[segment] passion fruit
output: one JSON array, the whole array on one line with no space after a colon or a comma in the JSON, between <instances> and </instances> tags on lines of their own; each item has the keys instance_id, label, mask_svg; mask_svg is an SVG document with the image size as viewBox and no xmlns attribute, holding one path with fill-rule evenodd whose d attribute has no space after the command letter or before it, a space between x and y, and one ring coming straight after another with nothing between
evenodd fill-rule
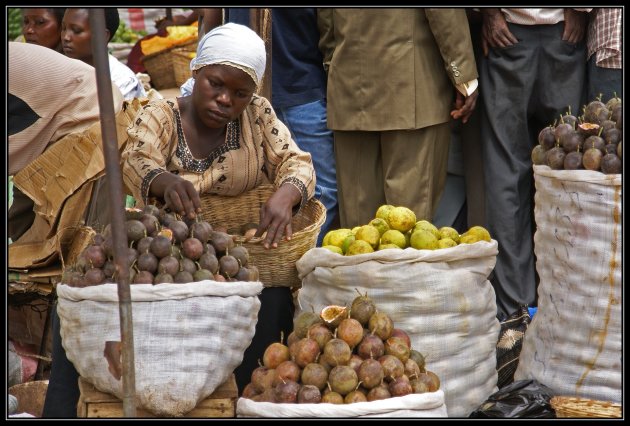
<instances>
[{"instance_id":1,"label":"passion fruit","mask_svg":"<svg viewBox=\"0 0 630 426\"><path fill-rule=\"evenodd\" d=\"M334 329L338 327L342 320L346 319L348 316L348 308L344 306L334 305L330 305L323 308L320 313L320 316L323 321L329 328Z\"/></svg>"}]
</instances>

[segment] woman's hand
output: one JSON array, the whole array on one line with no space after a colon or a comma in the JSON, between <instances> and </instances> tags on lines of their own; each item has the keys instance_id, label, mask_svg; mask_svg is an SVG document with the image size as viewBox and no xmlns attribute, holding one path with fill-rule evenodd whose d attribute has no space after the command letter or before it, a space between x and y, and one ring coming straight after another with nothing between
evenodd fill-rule
<instances>
[{"instance_id":1,"label":"woman's hand","mask_svg":"<svg viewBox=\"0 0 630 426\"><path fill-rule=\"evenodd\" d=\"M201 201L198 193L191 182L173 174L167 172L159 175L152 181L149 193L164 200L166 206L183 217L186 216L191 219L195 218L197 213L201 213Z\"/></svg>"},{"instance_id":2,"label":"woman's hand","mask_svg":"<svg viewBox=\"0 0 630 426\"><path fill-rule=\"evenodd\" d=\"M261 208L260 213L260 224L254 237L260 237L266 230L267 234L263 242L263 246L268 250L270 247L277 248L279 242L284 235L288 241L292 236L292 214L293 208L301 199L300 191L292 184L285 183L281 186L276 191Z\"/></svg>"}]
</instances>

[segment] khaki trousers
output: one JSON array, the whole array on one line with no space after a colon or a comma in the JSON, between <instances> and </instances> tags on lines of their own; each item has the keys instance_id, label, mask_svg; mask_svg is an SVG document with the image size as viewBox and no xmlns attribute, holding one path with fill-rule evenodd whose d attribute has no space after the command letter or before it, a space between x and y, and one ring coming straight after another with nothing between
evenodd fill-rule
<instances>
[{"instance_id":1,"label":"khaki trousers","mask_svg":"<svg viewBox=\"0 0 630 426\"><path fill-rule=\"evenodd\" d=\"M445 184L450 136L449 122L416 130L374 131L334 131L340 223L342 227L349 228L366 224L374 217L378 207L385 204L408 207L416 214L418 220L425 219L431 221Z\"/></svg>"}]
</instances>

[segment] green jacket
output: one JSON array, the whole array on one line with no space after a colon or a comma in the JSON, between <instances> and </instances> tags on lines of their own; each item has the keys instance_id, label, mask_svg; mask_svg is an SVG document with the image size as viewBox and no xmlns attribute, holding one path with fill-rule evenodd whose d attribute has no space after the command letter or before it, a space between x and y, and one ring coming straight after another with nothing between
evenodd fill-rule
<instances>
[{"instance_id":1,"label":"green jacket","mask_svg":"<svg viewBox=\"0 0 630 426\"><path fill-rule=\"evenodd\" d=\"M328 73L327 101L328 105L328 127L334 130L353 130L376 131L417 129L449 121L457 84L468 82L478 77L467 17L464 9L443 8L439 9L412 8L396 9L370 8L358 9L318 9L318 23L321 36L319 45L324 57L324 65Z\"/></svg>"}]
</instances>

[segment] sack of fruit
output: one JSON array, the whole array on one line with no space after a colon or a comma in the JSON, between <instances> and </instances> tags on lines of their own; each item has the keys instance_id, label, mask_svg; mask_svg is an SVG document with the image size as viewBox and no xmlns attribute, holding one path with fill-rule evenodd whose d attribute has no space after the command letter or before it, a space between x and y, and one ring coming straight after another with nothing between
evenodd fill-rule
<instances>
[{"instance_id":1,"label":"sack of fruit","mask_svg":"<svg viewBox=\"0 0 630 426\"><path fill-rule=\"evenodd\" d=\"M133 284L131 290L135 367L136 395L138 406L160 416L181 416L194 408L198 402L212 394L216 387L225 382L242 360L244 352L254 336L260 302L257 296L262 290L262 282L234 282L200 281L186 284ZM68 358L74 365L79 373L101 391L123 398L122 380L116 380L108 370L108 363L103 354L106 341L121 341L117 284L104 284L80 288L59 284L57 290L62 342Z\"/></svg>"},{"instance_id":2,"label":"sack of fruit","mask_svg":"<svg viewBox=\"0 0 630 426\"><path fill-rule=\"evenodd\" d=\"M574 395L589 399L622 402L622 275L621 271L622 231L622 183L620 174L610 175L588 170L552 170L546 166L533 166L536 186L535 205L536 232L534 238L537 270L540 277L538 292L538 310L524 338L519 364L514 376L515 380L535 379L552 389L558 395Z\"/></svg>"},{"instance_id":3,"label":"sack of fruit","mask_svg":"<svg viewBox=\"0 0 630 426\"><path fill-rule=\"evenodd\" d=\"M304 287L299 290L297 315L304 311L318 311L329 305L350 304L359 292L368 295L381 310L389 314L397 327L407 332L413 347L423 354L432 371L440 377L449 417L465 417L497 390L496 344L500 328L496 315L496 303L495 294L488 278L496 263L497 241L490 242L482 241L438 250L394 249L350 256L343 256L323 248L310 249L296 264Z\"/></svg>"},{"instance_id":4,"label":"sack of fruit","mask_svg":"<svg viewBox=\"0 0 630 426\"><path fill-rule=\"evenodd\" d=\"M441 389L435 392L419 394L413 394L392 398L367 402L361 402L349 404L308 404L258 402L245 398L238 398L236 410L237 417L253 417L308 418L331 417L339 418L352 417L394 417L398 418L435 417L446 417L446 407L444 403L444 393Z\"/></svg>"}]
</instances>

